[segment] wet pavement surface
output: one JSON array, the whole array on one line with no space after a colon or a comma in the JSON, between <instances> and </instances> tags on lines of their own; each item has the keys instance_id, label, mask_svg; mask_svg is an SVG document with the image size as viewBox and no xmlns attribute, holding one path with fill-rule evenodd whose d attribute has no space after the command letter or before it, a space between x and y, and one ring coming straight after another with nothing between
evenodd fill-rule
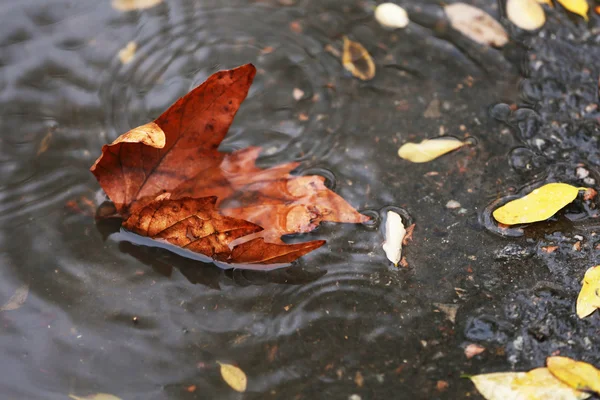
<instances>
[{"instance_id":1,"label":"wet pavement surface","mask_svg":"<svg viewBox=\"0 0 600 400\"><path fill-rule=\"evenodd\" d=\"M6 399L67 399L69 394L111 393L124 399L337 399L380 398L433 399L481 398L464 374L529 369L543 365L545 358L555 352L600 366L599 313L580 321L574 311L583 273L600 259L600 225L595 207L577 200L550 220L520 229L499 230L489 215L498 203L550 180L594 187L600 178L598 132L599 16L592 15L588 24L559 8L547 12L548 22L539 33L525 33L505 25L513 40L501 50L479 45L451 29L440 4L432 1L402 1L412 22L406 29L389 32L373 19L373 3L344 0L316 1L167 1L144 11L121 12L112 8L109 1L57 1L25 0L0 3L0 303L7 301L17 288L29 285L29 295L20 309L0 312L0 391ZM255 145L263 146L262 166L301 160L300 174L323 174L337 193L375 221L364 225L325 224L301 239L327 239L327 244L286 269L269 272L224 270L160 250L118 241L118 221L96 221L93 215L103 196L89 169L104 145L131 128L148 122L215 71L253 62L260 71L221 148L224 152ZM396 155L400 144L442 134L471 139L475 143L427 164L411 164ZM405 252L408 267L395 268L384 256L381 217L392 208L417 226ZM339 60L343 34L363 44L376 61L377 73L372 81L362 82L346 74ZM249 376L246 394L233 392L220 378L217 361L237 364ZM131 40L138 44L134 60L124 65L117 55ZM464 348L474 342L487 350L469 360ZM500 19L495 1L473 2ZM445 207L450 199L461 203L457 209ZM304 93L295 100L294 88Z\"/></svg>"}]
</instances>

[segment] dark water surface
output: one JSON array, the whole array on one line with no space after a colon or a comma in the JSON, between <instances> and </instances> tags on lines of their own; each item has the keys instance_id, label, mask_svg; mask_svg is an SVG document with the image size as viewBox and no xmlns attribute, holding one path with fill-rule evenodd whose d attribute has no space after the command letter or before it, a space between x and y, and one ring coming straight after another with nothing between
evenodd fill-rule
<instances>
[{"instance_id":1,"label":"dark water surface","mask_svg":"<svg viewBox=\"0 0 600 400\"><path fill-rule=\"evenodd\" d=\"M27 300L18 310L0 312L1 399L68 399L67 394L111 393L125 399L360 399L441 399L480 398L463 374L527 369L540 366L553 351L600 365L599 314L580 321L573 310L583 272L599 260L596 212L578 201L550 221L501 237L488 222L491 203L522 188L553 179L588 186L599 180L597 81L600 56L595 15L588 26L559 8L550 12L547 27L534 35L509 30L514 40L501 51L476 44L451 29L437 1L402 1L413 22L405 30L385 32L371 16L374 3L348 0L247 1L169 0L146 11L120 12L106 0L4 0L0 6L0 301L7 301L19 286L30 285ZM148 122L215 71L254 62L260 72L222 147L225 152L253 145L263 146L263 166L294 160L303 161L300 173L323 173L339 193L358 209L376 218L373 225L325 224L307 237L328 240L327 245L299 260L293 268L268 272L224 270L154 249L115 240L118 224L92 217L102 195L89 169L104 145L132 127ZM392 207L417 224L413 240L405 250L409 268L395 268L385 258L379 217ZM426 164L410 164L396 155L399 145L441 134L475 138L476 144ZM340 51L343 34L362 43L374 57L378 69L375 79L366 83L347 76L334 52ZM217 361L239 365L249 377L247 393L238 395L221 380ZM131 41L138 43L134 60L124 66L117 53ZM463 348L471 342L487 348L483 354L467 360ZM495 1L476 3L498 17ZM441 309L457 308L455 322ZM587 181L577 171L578 164L590 172ZM458 209L445 208L450 199L462 204ZM554 253L543 252L543 246L559 246ZM293 99L294 88L304 92L299 100Z\"/></svg>"}]
</instances>

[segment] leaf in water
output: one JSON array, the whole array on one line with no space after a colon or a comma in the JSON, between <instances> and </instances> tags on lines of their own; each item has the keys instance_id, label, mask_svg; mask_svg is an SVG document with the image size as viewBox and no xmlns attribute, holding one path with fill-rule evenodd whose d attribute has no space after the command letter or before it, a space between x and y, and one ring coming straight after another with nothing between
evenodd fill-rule
<instances>
[{"instance_id":1,"label":"leaf in water","mask_svg":"<svg viewBox=\"0 0 600 400\"><path fill-rule=\"evenodd\" d=\"M29 292L29 285L30 284L26 283L21 286L17 288L15 292L9 299L0 309L0 311L8 311L15 310L21 307L25 302L28 296Z\"/></svg>"},{"instance_id":2,"label":"leaf in water","mask_svg":"<svg viewBox=\"0 0 600 400\"><path fill-rule=\"evenodd\" d=\"M40 143L37 153L38 156L43 153L47 151L49 147L51 139L52 139L52 132L48 132L43 138L41 142Z\"/></svg>"},{"instance_id":3,"label":"leaf in water","mask_svg":"<svg viewBox=\"0 0 600 400\"><path fill-rule=\"evenodd\" d=\"M499 222L506 225L511 225L529 223L543 221L549 218L576 198L580 190L585 190L585 188L579 188L563 183L550 183L534 190L526 196L509 202L493 212L493 217Z\"/></svg>"},{"instance_id":4,"label":"leaf in water","mask_svg":"<svg viewBox=\"0 0 600 400\"><path fill-rule=\"evenodd\" d=\"M110 394L104 393L96 393L98 394L93 394L85 396L77 396L69 393L69 397L74 400L121 400L121 398L115 396Z\"/></svg>"},{"instance_id":5,"label":"leaf in water","mask_svg":"<svg viewBox=\"0 0 600 400\"><path fill-rule=\"evenodd\" d=\"M508 18L513 24L522 29L531 31L539 29L544 25L546 20L545 13L541 5L535 0L507 0L506 7L506 13Z\"/></svg>"},{"instance_id":6,"label":"leaf in water","mask_svg":"<svg viewBox=\"0 0 600 400\"><path fill-rule=\"evenodd\" d=\"M597 265L588 269L585 274L582 288L578 296L576 310L579 318L584 318L592 314L596 309L600 308L600 265Z\"/></svg>"},{"instance_id":7,"label":"leaf in water","mask_svg":"<svg viewBox=\"0 0 600 400\"><path fill-rule=\"evenodd\" d=\"M404 159L416 163L421 163L430 161L435 159L442 155L457 149L465 145L466 143L455 138L451 137L443 137L445 138L426 139L419 143L406 143L399 148L398 155Z\"/></svg>"},{"instance_id":8,"label":"leaf in water","mask_svg":"<svg viewBox=\"0 0 600 400\"><path fill-rule=\"evenodd\" d=\"M406 234L406 231L402 219L398 213L388 210L385 228L385 241L382 247L385 252L388 259L397 267L401 257L402 245L403 239Z\"/></svg>"},{"instance_id":9,"label":"leaf in water","mask_svg":"<svg viewBox=\"0 0 600 400\"><path fill-rule=\"evenodd\" d=\"M393 3L382 3L376 7L374 14L377 21L385 28L394 29L399 28L403 28L407 26L409 22L408 16L405 10L401 7Z\"/></svg>"},{"instance_id":10,"label":"leaf in water","mask_svg":"<svg viewBox=\"0 0 600 400\"><path fill-rule=\"evenodd\" d=\"M547 368L538 368L527 372L512 372L483 374L470 377L470 378L482 396L488 400L507 400L511 399L518 400L579 400L589 398L589 394L573 389L556 378L549 372Z\"/></svg>"},{"instance_id":11,"label":"leaf in water","mask_svg":"<svg viewBox=\"0 0 600 400\"><path fill-rule=\"evenodd\" d=\"M112 7L119 11L128 12L126 11L141 10L151 8L163 2L163 0L112 0Z\"/></svg>"},{"instance_id":12,"label":"leaf in water","mask_svg":"<svg viewBox=\"0 0 600 400\"><path fill-rule=\"evenodd\" d=\"M222 377L227 384L233 389L238 392L245 392L247 385L247 378L245 373L239 368L233 365L219 362L218 363L220 366L220 370Z\"/></svg>"},{"instance_id":13,"label":"leaf in water","mask_svg":"<svg viewBox=\"0 0 600 400\"><path fill-rule=\"evenodd\" d=\"M499 47L504 46L508 41L508 36L502 25L486 12L473 6L463 3L453 3L445 7L445 12L453 28L477 43Z\"/></svg>"},{"instance_id":14,"label":"leaf in water","mask_svg":"<svg viewBox=\"0 0 600 400\"><path fill-rule=\"evenodd\" d=\"M353 76L365 81L373 79L376 71L374 62L368 52L360 43L349 40L345 35L343 38L343 46L342 63L345 69L352 73Z\"/></svg>"},{"instance_id":15,"label":"leaf in water","mask_svg":"<svg viewBox=\"0 0 600 400\"><path fill-rule=\"evenodd\" d=\"M127 64L132 61L135 55L137 49L137 45L134 41L130 41L125 47L118 52L118 56L120 60L123 64Z\"/></svg>"},{"instance_id":16,"label":"leaf in water","mask_svg":"<svg viewBox=\"0 0 600 400\"><path fill-rule=\"evenodd\" d=\"M569 11L579 15L583 17L588 22L588 17L587 15L589 10L589 6L586 0L557 0L563 7Z\"/></svg>"},{"instance_id":17,"label":"leaf in water","mask_svg":"<svg viewBox=\"0 0 600 400\"><path fill-rule=\"evenodd\" d=\"M595 392L600 395L600 370L587 363L573 360L567 357L553 356L555 357L548 357L546 361L548 370L558 379L572 388L579 390Z\"/></svg>"}]
</instances>

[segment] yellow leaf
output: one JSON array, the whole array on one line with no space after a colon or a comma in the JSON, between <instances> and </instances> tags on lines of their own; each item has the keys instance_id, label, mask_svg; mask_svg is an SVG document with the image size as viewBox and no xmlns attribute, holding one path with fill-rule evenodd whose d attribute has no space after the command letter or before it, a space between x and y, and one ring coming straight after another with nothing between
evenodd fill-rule
<instances>
[{"instance_id":1,"label":"yellow leaf","mask_svg":"<svg viewBox=\"0 0 600 400\"><path fill-rule=\"evenodd\" d=\"M139 10L144 9L151 8L161 3L164 0L112 0L112 7L117 10L127 12L125 11Z\"/></svg>"},{"instance_id":2,"label":"yellow leaf","mask_svg":"<svg viewBox=\"0 0 600 400\"><path fill-rule=\"evenodd\" d=\"M596 393L600 394L600 370L587 363L573 360L567 357L562 357L556 356L554 357L548 357L546 361L548 369L555 377L572 388L579 390L596 392Z\"/></svg>"},{"instance_id":3,"label":"yellow leaf","mask_svg":"<svg viewBox=\"0 0 600 400\"><path fill-rule=\"evenodd\" d=\"M583 285L578 297L577 302L576 310L579 318L584 318L593 313L596 309L600 308L600 265L597 265L588 269L585 274L583 281Z\"/></svg>"},{"instance_id":4,"label":"yellow leaf","mask_svg":"<svg viewBox=\"0 0 600 400\"><path fill-rule=\"evenodd\" d=\"M550 6L550 7L554 7L553 6L552 0L535 0L539 3L542 4L546 4Z\"/></svg>"},{"instance_id":5,"label":"yellow leaf","mask_svg":"<svg viewBox=\"0 0 600 400\"><path fill-rule=\"evenodd\" d=\"M513 24L522 29L531 31L536 30L542 27L546 20L544 11L540 4L534 0L507 0L506 7L506 13L508 18Z\"/></svg>"},{"instance_id":6,"label":"yellow leaf","mask_svg":"<svg viewBox=\"0 0 600 400\"><path fill-rule=\"evenodd\" d=\"M586 0L557 0L563 7L569 11L579 15L583 17L588 22L588 18L587 14L589 10L589 6Z\"/></svg>"},{"instance_id":7,"label":"yellow leaf","mask_svg":"<svg viewBox=\"0 0 600 400\"><path fill-rule=\"evenodd\" d=\"M545 220L549 218L576 198L579 190L585 190L585 188L579 188L563 183L550 183L534 190L524 197L511 201L493 212L493 217L499 222L506 225L511 225L529 223Z\"/></svg>"},{"instance_id":8,"label":"yellow leaf","mask_svg":"<svg viewBox=\"0 0 600 400\"><path fill-rule=\"evenodd\" d=\"M245 392L247 385L247 378L245 373L239 368L233 365L219 362L217 362L220 366L220 370L222 377L227 384L233 389L238 392Z\"/></svg>"},{"instance_id":9,"label":"yellow leaf","mask_svg":"<svg viewBox=\"0 0 600 400\"><path fill-rule=\"evenodd\" d=\"M500 23L487 13L479 8L461 2L447 5L444 10L453 28L472 40L483 45L491 45L499 47L504 46L508 41L508 35Z\"/></svg>"},{"instance_id":10,"label":"yellow leaf","mask_svg":"<svg viewBox=\"0 0 600 400\"><path fill-rule=\"evenodd\" d=\"M581 400L590 397L590 394L578 391L561 382L550 373L547 368L539 368L526 372L513 372L484 374L471 377L471 379L482 396L488 400Z\"/></svg>"},{"instance_id":11,"label":"yellow leaf","mask_svg":"<svg viewBox=\"0 0 600 400\"><path fill-rule=\"evenodd\" d=\"M82 396L82 397L71 394L69 394L69 397L74 400L121 400L120 398L110 394L104 393L96 393L98 394L93 394L86 396Z\"/></svg>"},{"instance_id":12,"label":"yellow leaf","mask_svg":"<svg viewBox=\"0 0 600 400\"><path fill-rule=\"evenodd\" d=\"M132 61L135 55L137 49L137 45L134 41L130 41L127 45L118 52L118 56L120 60L123 64L127 64Z\"/></svg>"},{"instance_id":13,"label":"yellow leaf","mask_svg":"<svg viewBox=\"0 0 600 400\"><path fill-rule=\"evenodd\" d=\"M0 311L8 311L15 310L21 307L25 302L28 296L29 292L29 285L30 284L26 283L17 288L15 292L1 308L0 306Z\"/></svg>"},{"instance_id":14,"label":"yellow leaf","mask_svg":"<svg viewBox=\"0 0 600 400\"><path fill-rule=\"evenodd\" d=\"M398 155L402 158L415 163L421 163L430 161L442 155L459 148L465 145L466 143L451 137L443 137L445 138L427 139L424 140L420 143L406 143L399 148Z\"/></svg>"},{"instance_id":15,"label":"yellow leaf","mask_svg":"<svg viewBox=\"0 0 600 400\"><path fill-rule=\"evenodd\" d=\"M375 65L369 53L360 43L349 40L345 35L343 38L343 46L342 63L345 69L352 73L353 76L365 81L372 79L375 75L376 70Z\"/></svg>"}]
</instances>

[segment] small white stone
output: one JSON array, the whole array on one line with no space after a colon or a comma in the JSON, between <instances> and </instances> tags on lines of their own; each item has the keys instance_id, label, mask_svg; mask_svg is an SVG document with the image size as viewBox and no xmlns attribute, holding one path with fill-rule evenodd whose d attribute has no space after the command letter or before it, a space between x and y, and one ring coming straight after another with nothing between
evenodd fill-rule
<instances>
[{"instance_id":1,"label":"small white stone","mask_svg":"<svg viewBox=\"0 0 600 400\"><path fill-rule=\"evenodd\" d=\"M587 185L592 186L596 184L595 179L594 179L590 177L586 177L585 179L584 177L584 183Z\"/></svg>"},{"instance_id":2,"label":"small white stone","mask_svg":"<svg viewBox=\"0 0 600 400\"><path fill-rule=\"evenodd\" d=\"M385 241L382 247L388 258L396 267L401 259L402 242L406 233L406 231L400 215L392 211L388 211L385 228Z\"/></svg>"},{"instance_id":3,"label":"small white stone","mask_svg":"<svg viewBox=\"0 0 600 400\"><path fill-rule=\"evenodd\" d=\"M401 28L405 28L409 23L409 19L407 14L405 10L401 7L393 3L384 3L377 6L375 10L375 18L383 27L391 29Z\"/></svg>"},{"instance_id":4,"label":"small white stone","mask_svg":"<svg viewBox=\"0 0 600 400\"><path fill-rule=\"evenodd\" d=\"M347 398L349 399L347 400L363 400L360 398L362 397L357 394L353 394Z\"/></svg>"},{"instance_id":5,"label":"small white stone","mask_svg":"<svg viewBox=\"0 0 600 400\"><path fill-rule=\"evenodd\" d=\"M451 200L446 203L446 208L451 209L456 209L461 207L461 205L458 201L454 200Z\"/></svg>"},{"instance_id":6,"label":"small white stone","mask_svg":"<svg viewBox=\"0 0 600 400\"><path fill-rule=\"evenodd\" d=\"M588 177L590 173L588 170L582 167L578 167L576 170L576 174L578 179L584 179Z\"/></svg>"},{"instance_id":7,"label":"small white stone","mask_svg":"<svg viewBox=\"0 0 600 400\"><path fill-rule=\"evenodd\" d=\"M304 94L305 94L304 91L298 88L294 88L293 91L293 98L297 101L298 101L303 98Z\"/></svg>"}]
</instances>

